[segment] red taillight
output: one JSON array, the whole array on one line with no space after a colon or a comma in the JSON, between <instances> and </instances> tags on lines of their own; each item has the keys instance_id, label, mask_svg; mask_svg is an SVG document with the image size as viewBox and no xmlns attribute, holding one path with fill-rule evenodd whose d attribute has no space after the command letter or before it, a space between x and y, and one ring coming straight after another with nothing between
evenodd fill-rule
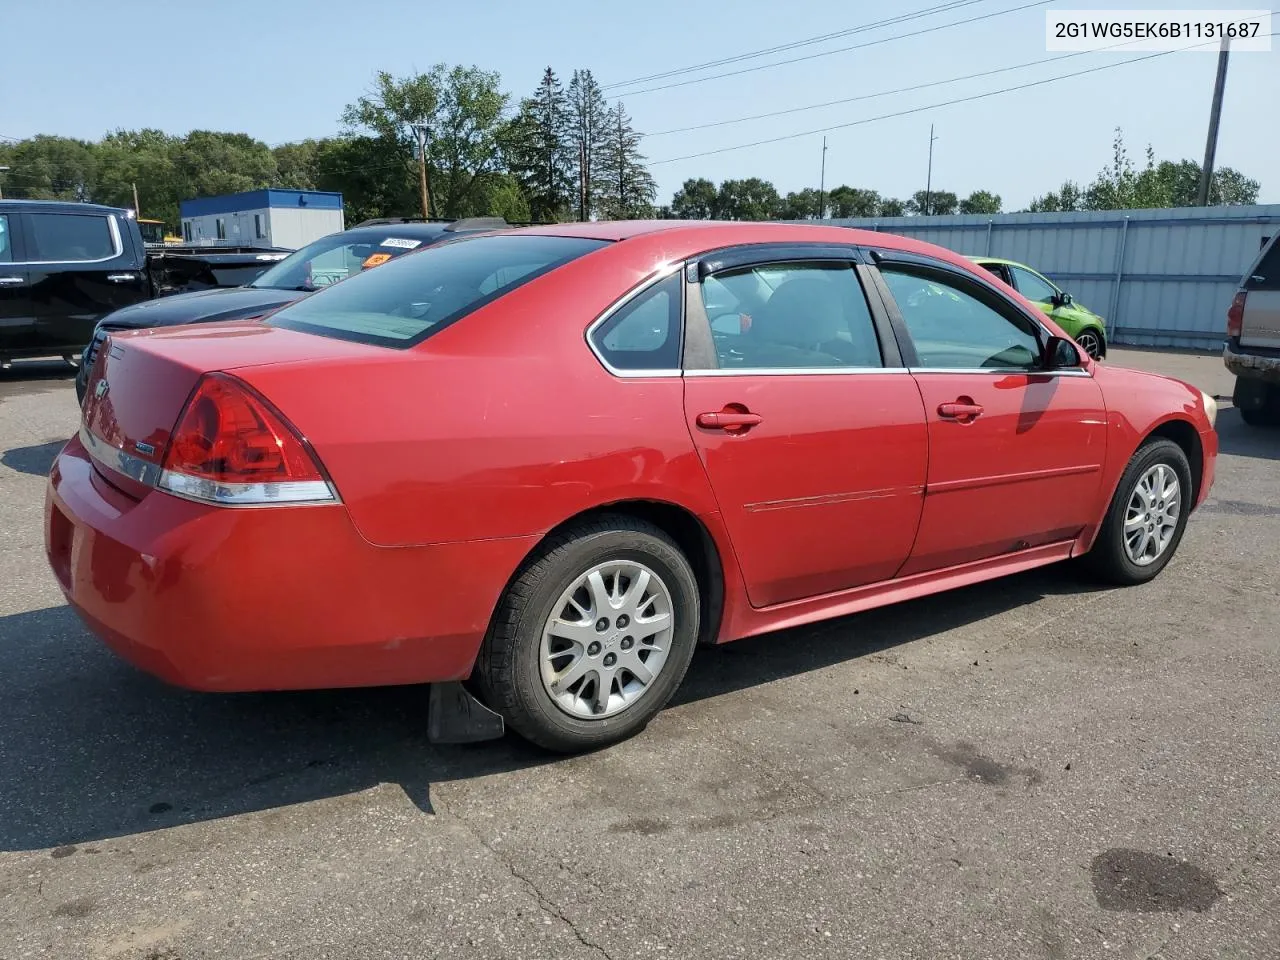
<instances>
[{"instance_id":1,"label":"red taillight","mask_svg":"<svg viewBox=\"0 0 1280 960\"><path fill-rule=\"evenodd\" d=\"M160 486L172 492L202 500L230 504L292 503L335 500L334 494L319 465L295 430L263 399L235 378L221 374L207 374L201 379L183 411L164 454Z\"/></svg>"},{"instance_id":2,"label":"red taillight","mask_svg":"<svg viewBox=\"0 0 1280 960\"><path fill-rule=\"evenodd\" d=\"M1244 311L1246 300L1246 291L1237 292L1227 313L1227 336L1235 338L1241 337Z\"/></svg>"}]
</instances>

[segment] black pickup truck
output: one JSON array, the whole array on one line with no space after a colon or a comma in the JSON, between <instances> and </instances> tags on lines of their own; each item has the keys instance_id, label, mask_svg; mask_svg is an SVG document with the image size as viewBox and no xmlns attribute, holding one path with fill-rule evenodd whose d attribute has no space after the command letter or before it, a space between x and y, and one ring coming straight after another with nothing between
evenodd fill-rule
<instances>
[{"instance_id":1,"label":"black pickup truck","mask_svg":"<svg viewBox=\"0 0 1280 960\"><path fill-rule=\"evenodd\" d=\"M265 248L151 248L144 241L132 210L90 204L58 201L0 200L0 368L19 357L59 356L76 366L101 316L138 302L174 293L246 283L287 255L288 251Z\"/></svg>"}]
</instances>

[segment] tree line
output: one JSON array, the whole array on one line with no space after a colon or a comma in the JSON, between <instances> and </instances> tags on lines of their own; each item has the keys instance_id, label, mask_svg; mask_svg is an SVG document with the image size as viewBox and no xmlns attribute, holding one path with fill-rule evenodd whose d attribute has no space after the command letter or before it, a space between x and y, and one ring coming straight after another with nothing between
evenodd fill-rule
<instances>
[{"instance_id":1,"label":"tree line","mask_svg":"<svg viewBox=\"0 0 1280 960\"><path fill-rule=\"evenodd\" d=\"M647 217L744 220L894 217L908 215L993 214L1004 212L1000 194L980 189L963 197L946 189L919 190L904 200L844 184L826 190L809 187L782 195L771 182L755 177L714 182L704 178L687 179L666 205L656 206L657 189L640 146L642 140L622 102L608 103L590 70L574 70L565 85L549 66L534 91L517 101L502 88L500 74L478 68L440 64L425 73L399 78L380 71L371 90L343 110L338 135L271 146L246 134L197 130L180 137L153 129L115 131L94 142L44 134L0 146L0 166L11 167L0 182L7 197L91 201L132 208L135 184L143 214L177 228L180 200L271 187L341 191L348 221L423 213L433 217L502 216L512 223ZM1148 146L1145 167L1134 167L1117 128L1111 161L1087 186L1071 180L1031 201L1031 212L1191 206L1196 204L1201 165L1194 160L1158 161ZM1210 204L1249 204L1257 202L1259 182L1225 166L1215 171L1210 190Z\"/></svg>"},{"instance_id":2,"label":"tree line","mask_svg":"<svg viewBox=\"0 0 1280 960\"><path fill-rule=\"evenodd\" d=\"M7 197L87 201L131 208L136 184L142 215L178 225L180 200L271 187L336 191L343 193L348 221L423 213L422 179L426 181L426 206L431 217L502 216L511 222L634 218L652 216L657 189L640 150L640 139L622 102L609 104L589 70L575 70L566 86L549 66L535 92L517 103L502 88L499 74L477 68L439 64L427 72L401 79L380 71L370 92L344 108L339 135L271 146L246 134L198 130L179 137L154 129L114 131L97 142L47 135L0 145L0 165L11 167L1 183Z\"/></svg>"}]
</instances>

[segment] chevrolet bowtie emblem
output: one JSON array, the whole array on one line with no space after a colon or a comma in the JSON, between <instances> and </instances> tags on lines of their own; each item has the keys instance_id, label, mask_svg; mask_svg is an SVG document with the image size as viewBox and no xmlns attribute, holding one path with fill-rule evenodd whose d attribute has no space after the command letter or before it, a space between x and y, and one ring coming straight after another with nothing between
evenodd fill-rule
<instances>
[{"instance_id":1,"label":"chevrolet bowtie emblem","mask_svg":"<svg viewBox=\"0 0 1280 960\"><path fill-rule=\"evenodd\" d=\"M94 393L96 399L100 399L105 396L109 389L109 384L107 380L103 379L98 381Z\"/></svg>"}]
</instances>

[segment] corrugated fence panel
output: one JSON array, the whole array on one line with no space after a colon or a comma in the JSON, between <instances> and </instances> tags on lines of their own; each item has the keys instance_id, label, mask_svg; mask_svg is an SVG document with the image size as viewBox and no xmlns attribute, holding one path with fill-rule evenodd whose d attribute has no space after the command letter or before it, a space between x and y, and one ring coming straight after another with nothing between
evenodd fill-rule
<instances>
[{"instance_id":1,"label":"corrugated fence panel","mask_svg":"<svg viewBox=\"0 0 1280 960\"><path fill-rule=\"evenodd\" d=\"M1263 238L1280 231L1280 204L1255 206L1001 215L832 220L836 224L901 234L942 246L965 255L990 255L1026 263L1050 277L1083 304L1105 317L1112 342L1140 345L1216 349L1224 338L1225 314L1238 281L1258 253Z\"/></svg>"}]
</instances>

